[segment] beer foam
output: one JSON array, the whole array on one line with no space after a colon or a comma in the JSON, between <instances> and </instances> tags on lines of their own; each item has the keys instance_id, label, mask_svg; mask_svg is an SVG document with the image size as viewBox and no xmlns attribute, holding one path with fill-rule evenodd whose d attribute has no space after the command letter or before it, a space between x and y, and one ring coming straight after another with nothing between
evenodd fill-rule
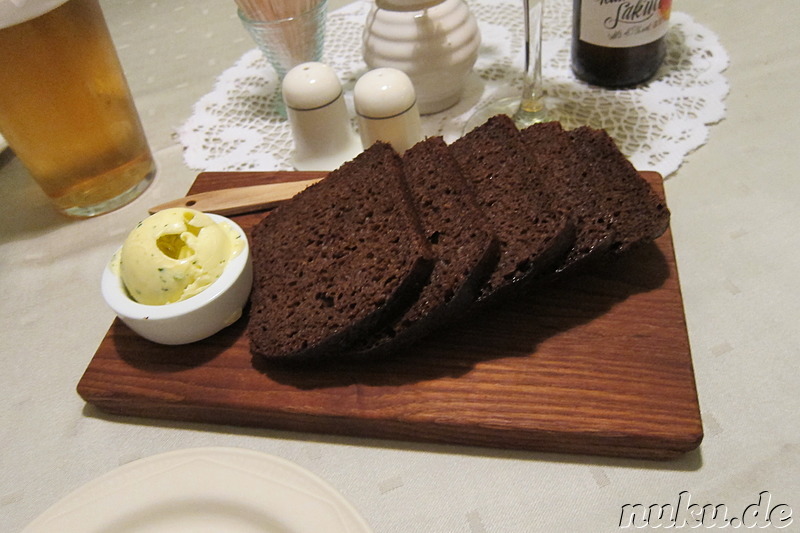
<instances>
[{"instance_id":1,"label":"beer foam","mask_svg":"<svg viewBox=\"0 0 800 533\"><path fill-rule=\"evenodd\" d=\"M69 0L0 0L0 29L15 25L37 17L67 2Z\"/></svg>"}]
</instances>

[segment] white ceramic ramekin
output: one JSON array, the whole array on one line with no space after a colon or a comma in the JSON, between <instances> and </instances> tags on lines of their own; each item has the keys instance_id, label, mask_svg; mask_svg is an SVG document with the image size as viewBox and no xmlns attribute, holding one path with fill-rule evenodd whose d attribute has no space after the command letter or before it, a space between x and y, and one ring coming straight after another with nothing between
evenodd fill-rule
<instances>
[{"instance_id":1,"label":"white ceramic ramekin","mask_svg":"<svg viewBox=\"0 0 800 533\"><path fill-rule=\"evenodd\" d=\"M244 239L244 248L225 268L220 278L198 294L183 301L162 305L144 305L133 300L129 295L119 274L114 272L109 261L102 275L101 288L105 301L125 324L142 337L157 343L171 345L186 344L207 338L238 320L249 297L253 278L251 257L246 235L240 226L229 219L218 215L207 213L216 223L225 222Z\"/></svg>"}]
</instances>

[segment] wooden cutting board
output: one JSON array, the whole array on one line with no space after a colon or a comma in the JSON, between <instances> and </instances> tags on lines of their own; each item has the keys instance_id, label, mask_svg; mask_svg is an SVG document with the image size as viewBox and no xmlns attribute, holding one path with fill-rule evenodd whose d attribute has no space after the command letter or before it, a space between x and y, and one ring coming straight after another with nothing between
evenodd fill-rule
<instances>
[{"instance_id":1,"label":"wooden cutting board","mask_svg":"<svg viewBox=\"0 0 800 533\"><path fill-rule=\"evenodd\" d=\"M295 369L268 367L251 359L243 320L203 342L177 347L157 345L138 337L118 320L114 321L77 386L79 395L105 412L138 417L258 427L293 431L526 450L662 459L678 456L699 446L703 433L671 235L669 231L655 242L595 271L546 288L502 308L476 314L390 360ZM202 173L189 193L272 182L314 178L315 172L252 172L248 173ZM266 213L255 213L234 217L247 230ZM661 177L653 172L643 174L663 196Z\"/></svg>"}]
</instances>

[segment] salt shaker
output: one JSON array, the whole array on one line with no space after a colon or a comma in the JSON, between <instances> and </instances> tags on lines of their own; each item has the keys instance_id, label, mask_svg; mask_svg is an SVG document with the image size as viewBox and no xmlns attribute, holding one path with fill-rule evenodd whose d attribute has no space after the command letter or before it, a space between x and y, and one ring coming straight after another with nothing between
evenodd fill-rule
<instances>
[{"instance_id":1,"label":"salt shaker","mask_svg":"<svg viewBox=\"0 0 800 533\"><path fill-rule=\"evenodd\" d=\"M354 99L361 139L364 149L380 140L389 143L400 154L422 139L420 115L417 105L414 87L409 77L403 71L386 67L372 70L361 76L354 87Z\"/></svg>"},{"instance_id":2,"label":"salt shaker","mask_svg":"<svg viewBox=\"0 0 800 533\"><path fill-rule=\"evenodd\" d=\"M282 82L282 94L293 136L295 148L292 158L293 167L298 170L308 170L329 171L352 159L362 151L360 139L351 126L341 84L332 68L320 62L307 62L296 66L287 73Z\"/></svg>"}]
</instances>

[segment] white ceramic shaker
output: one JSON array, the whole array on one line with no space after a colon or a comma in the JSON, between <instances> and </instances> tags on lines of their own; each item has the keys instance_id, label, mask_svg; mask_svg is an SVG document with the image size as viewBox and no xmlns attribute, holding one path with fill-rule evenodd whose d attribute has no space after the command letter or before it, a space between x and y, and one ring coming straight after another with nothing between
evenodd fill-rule
<instances>
[{"instance_id":1,"label":"white ceramic shaker","mask_svg":"<svg viewBox=\"0 0 800 533\"><path fill-rule=\"evenodd\" d=\"M476 62L481 39L477 22L464 0L375 0L367 19L363 36L363 54L365 62L370 68L389 67L401 70L409 76L415 87L420 113L424 115L442 111L456 104L461 97L468 76Z\"/></svg>"},{"instance_id":2,"label":"white ceramic shaker","mask_svg":"<svg viewBox=\"0 0 800 533\"><path fill-rule=\"evenodd\" d=\"M331 67L320 62L307 62L293 67L285 76L282 83L282 94L293 136L295 148L292 157L292 163L296 170L308 170L329 171L337 168L347 161L352 159L362 151L360 139L351 126L343 91L340 81Z\"/></svg>"},{"instance_id":3,"label":"white ceramic shaker","mask_svg":"<svg viewBox=\"0 0 800 533\"><path fill-rule=\"evenodd\" d=\"M354 87L354 101L362 144L365 149L380 140L389 143L400 154L422 139L420 115L417 105L414 87L408 76L402 71L391 68L377 68L366 73L359 78Z\"/></svg>"}]
</instances>

